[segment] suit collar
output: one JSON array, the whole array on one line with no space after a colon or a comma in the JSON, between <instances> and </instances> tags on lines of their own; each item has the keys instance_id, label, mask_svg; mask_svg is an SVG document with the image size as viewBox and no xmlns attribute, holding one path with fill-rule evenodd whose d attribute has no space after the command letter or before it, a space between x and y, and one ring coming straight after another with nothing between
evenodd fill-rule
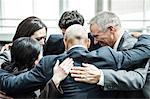
<instances>
[{"instance_id":1,"label":"suit collar","mask_svg":"<svg viewBox=\"0 0 150 99\"><path fill-rule=\"evenodd\" d=\"M84 46L80 45L74 45L76 46L72 46L70 49L65 52L67 53L74 52L78 51L76 52L81 51L88 51Z\"/></svg>"},{"instance_id":2,"label":"suit collar","mask_svg":"<svg viewBox=\"0 0 150 99\"><path fill-rule=\"evenodd\" d=\"M116 42L115 43L113 47L113 49L117 51L118 46L124 34L124 31L122 30L120 35Z\"/></svg>"},{"instance_id":3,"label":"suit collar","mask_svg":"<svg viewBox=\"0 0 150 99\"><path fill-rule=\"evenodd\" d=\"M68 50L71 50L73 48L79 47L87 49L82 45L78 45L80 44L76 45L75 45L69 48Z\"/></svg>"},{"instance_id":4,"label":"suit collar","mask_svg":"<svg viewBox=\"0 0 150 99\"><path fill-rule=\"evenodd\" d=\"M120 50L121 49L123 44L125 41L125 39L126 41L129 36L129 35L130 34L125 31L121 38L117 48L117 50Z\"/></svg>"}]
</instances>

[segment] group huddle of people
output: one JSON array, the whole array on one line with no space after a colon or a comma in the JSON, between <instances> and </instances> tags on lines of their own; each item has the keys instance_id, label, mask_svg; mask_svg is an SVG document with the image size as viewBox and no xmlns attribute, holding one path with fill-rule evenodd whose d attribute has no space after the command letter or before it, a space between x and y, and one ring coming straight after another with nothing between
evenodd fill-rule
<instances>
[{"instance_id":1,"label":"group huddle of people","mask_svg":"<svg viewBox=\"0 0 150 99\"><path fill-rule=\"evenodd\" d=\"M46 40L47 31L47 27L40 18L33 16L27 18L22 21L18 26L15 34L13 38L12 43L6 45L2 47L0 54L0 98L8 99L15 98L42 98L55 99L59 98L66 99L75 99L79 98L84 99L119 98L150 98L150 78L149 74L150 42L150 34L137 34L134 36L122 29L120 20L118 16L113 12L105 11L100 12L90 20L89 24L90 26L90 34L84 27L84 18L79 12L75 11L66 11L61 15L58 25L61 30L62 30L62 34L53 34ZM40 90L39 94L36 92Z\"/></svg>"}]
</instances>

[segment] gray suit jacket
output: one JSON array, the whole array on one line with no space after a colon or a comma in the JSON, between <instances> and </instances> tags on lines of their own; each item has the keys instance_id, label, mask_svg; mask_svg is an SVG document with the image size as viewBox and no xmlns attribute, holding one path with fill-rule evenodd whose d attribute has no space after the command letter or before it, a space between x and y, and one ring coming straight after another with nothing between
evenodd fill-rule
<instances>
[{"instance_id":1,"label":"gray suit jacket","mask_svg":"<svg viewBox=\"0 0 150 99\"><path fill-rule=\"evenodd\" d=\"M148 62L145 67L146 68L139 68L132 71L120 70L116 71L111 69L102 69L104 74L104 90L123 90L125 91L138 90L142 88L143 88L143 91L145 95L145 97L150 97L150 78L148 68L149 70L149 62ZM117 50L127 50L133 47L134 45L137 41L138 40L130 35L131 34L125 33L121 39L121 41L120 42ZM147 75L148 73L148 78ZM146 80L146 85L145 83ZM146 79L147 76L147 80Z\"/></svg>"}]
</instances>

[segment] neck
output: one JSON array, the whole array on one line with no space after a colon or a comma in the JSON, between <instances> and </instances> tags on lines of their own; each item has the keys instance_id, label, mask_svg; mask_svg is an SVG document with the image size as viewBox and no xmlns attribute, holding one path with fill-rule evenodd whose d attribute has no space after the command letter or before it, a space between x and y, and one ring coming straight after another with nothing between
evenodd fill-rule
<instances>
[{"instance_id":1,"label":"neck","mask_svg":"<svg viewBox=\"0 0 150 99\"><path fill-rule=\"evenodd\" d=\"M77 43L75 44L68 44L67 50L71 49L72 47L76 46L85 47L83 48L88 49L86 45L84 44Z\"/></svg>"},{"instance_id":2,"label":"neck","mask_svg":"<svg viewBox=\"0 0 150 99\"><path fill-rule=\"evenodd\" d=\"M67 40L66 43L66 48L67 50L74 46L78 45L82 46L86 49L88 49L88 41L83 39L81 40L76 40L78 39L74 40L76 39L72 40Z\"/></svg>"},{"instance_id":3,"label":"neck","mask_svg":"<svg viewBox=\"0 0 150 99\"><path fill-rule=\"evenodd\" d=\"M122 35L122 33L123 33L121 29L118 29L115 34L114 38L115 40L112 47L114 47L114 46L117 41Z\"/></svg>"}]
</instances>

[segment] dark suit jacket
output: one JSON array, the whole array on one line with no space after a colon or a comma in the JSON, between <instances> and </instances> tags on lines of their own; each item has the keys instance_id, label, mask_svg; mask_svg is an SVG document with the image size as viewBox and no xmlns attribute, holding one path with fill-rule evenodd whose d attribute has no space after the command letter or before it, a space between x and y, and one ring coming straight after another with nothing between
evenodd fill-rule
<instances>
[{"instance_id":1,"label":"dark suit jacket","mask_svg":"<svg viewBox=\"0 0 150 99\"><path fill-rule=\"evenodd\" d=\"M130 69L134 68L138 68L138 64L137 66L136 64L144 63L142 62L146 59L150 57L150 44L149 46L150 40L150 36L142 36L139 38L139 42L136 43L132 50L122 52L116 52L109 47L103 47L97 50L90 52L85 49L81 47L77 47L70 50L65 53L60 55L46 56L40 61L39 65L38 65L30 71L21 74L16 76L6 73L1 73L0 76L1 80L0 90L5 91L3 92L14 94L22 92L20 90L26 91L31 90L35 90L35 89L45 85L48 80L52 77L53 73L53 67L57 59L61 61L63 61L66 57L70 57L74 59L75 63L75 66L81 66L81 62L87 63L91 63L95 65L99 68L110 68L118 70L119 69L125 69L129 68ZM94 98L110 96L107 94L105 94L98 90L102 90L96 85L92 85L83 83L75 82L69 75L61 84L64 91L63 98L77 98L79 97L83 99L84 98ZM145 58L144 60L142 59Z\"/></svg>"},{"instance_id":2,"label":"dark suit jacket","mask_svg":"<svg viewBox=\"0 0 150 99\"><path fill-rule=\"evenodd\" d=\"M60 86L59 85L57 89L56 86L52 80L49 80L46 85L45 87L41 92L38 98L39 99L45 99L46 98L51 99L55 99L59 96L63 94L63 92Z\"/></svg>"},{"instance_id":3,"label":"dark suit jacket","mask_svg":"<svg viewBox=\"0 0 150 99\"><path fill-rule=\"evenodd\" d=\"M55 35L50 35L45 45L44 46L44 50L43 54L44 56L47 55L55 55L62 54L65 50L65 46L63 40L63 35L59 34L53 34ZM91 51L99 48L100 46L101 48L100 44L94 44L94 39L92 35L90 34L92 33L88 33L88 36L91 41L91 42L90 46L88 50Z\"/></svg>"}]
</instances>

